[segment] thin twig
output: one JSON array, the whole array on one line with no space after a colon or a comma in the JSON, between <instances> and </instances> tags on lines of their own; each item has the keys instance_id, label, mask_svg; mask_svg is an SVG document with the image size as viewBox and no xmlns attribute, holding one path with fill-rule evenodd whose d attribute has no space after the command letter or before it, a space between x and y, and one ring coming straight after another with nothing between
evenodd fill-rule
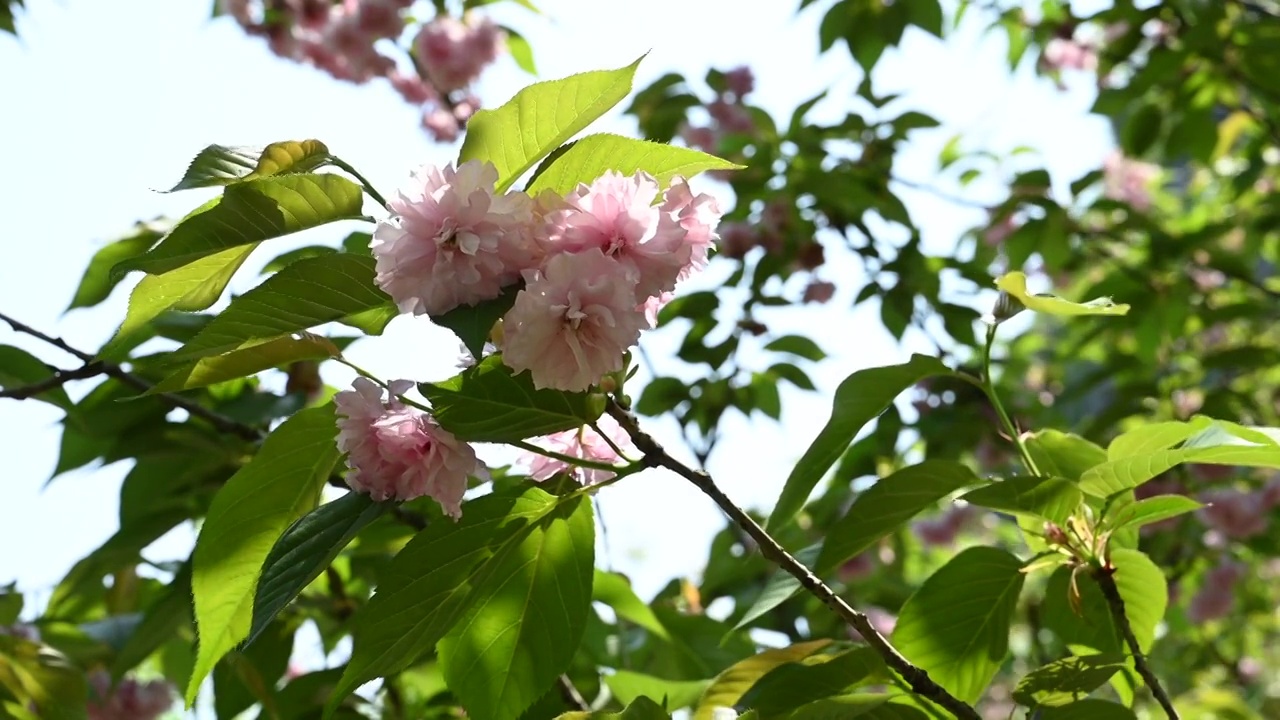
<instances>
[{"instance_id":1,"label":"thin twig","mask_svg":"<svg viewBox=\"0 0 1280 720\"><path fill-rule=\"evenodd\" d=\"M798 580L803 588L814 596L856 630L890 667L899 673L914 692L938 704L962 720L980 720L981 716L972 706L955 697L929 677L926 671L914 665L896 650L875 628L867 616L851 607L809 569L790 554L752 518L717 487L709 475L692 469L670 456L658 442L640 429L635 417L611 399L607 410L630 435L637 448L644 454L644 462L651 467L664 467L686 479L711 498L734 523L751 537L764 555Z\"/></svg>"},{"instance_id":2,"label":"thin twig","mask_svg":"<svg viewBox=\"0 0 1280 720\"><path fill-rule=\"evenodd\" d=\"M558 683L562 696L566 703L578 710L583 711L590 711L591 706L581 694L571 680L566 674L561 674L558 679Z\"/></svg>"},{"instance_id":3,"label":"thin twig","mask_svg":"<svg viewBox=\"0 0 1280 720\"><path fill-rule=\"evenodd\" d=\"M4 398L21 400L30 398L58 388L70 381L94 377L104 372L100 363L88 363L80 368L71 370L57 370L48 378L42 381L14 388L0 390L0 398Z\"/></svg>"},{"instance_id":4,"label":"thin twig","mask_svg":"<svg viewBox=\"0 0 1280 720\"><path fill-rule=\"evenodd\" d=\"M330 156L330 161L337 167L347 172L356 178L360 183L368 194L385 209L389 209L389 205L384 196L379 193L369 181L352 166L339 158L335 156Z\"/></svg>"},{"instance_id":5,"label":"thin twig","mask_svg":"<svg viewBox=\"0 0 1280 720\"><path fill-rule=\"evenodd\" d=\"M1093 574L1127 645L1131 651L1136 669L1170 720L1179 720L1178 713L1155 673L1151 669L1128 620L1123 599L1113 578L1114 568L1104 567L1096 569Z\"/></svg>"}]
</instances>

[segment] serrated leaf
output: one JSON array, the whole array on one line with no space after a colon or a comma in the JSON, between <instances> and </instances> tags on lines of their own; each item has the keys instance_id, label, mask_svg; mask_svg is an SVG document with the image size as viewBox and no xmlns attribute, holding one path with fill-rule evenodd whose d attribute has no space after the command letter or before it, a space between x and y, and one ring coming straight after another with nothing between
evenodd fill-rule
<instances>
[{"instance_id":1,"label":"serrated leaf","mask_svg":"<svg viewBox=\"0 0 1280 720\"><path fill-rule=\"evenodd\" d=\"M1131 527L1140 527L1195 511L1205 506L1190 498L1179 495L1161 495L1140 500L1122 506L1113 512L1110 522L1112 530L1119 530Z\"/></svg>"},{"instance_id":2,"label":"serrated leaf","mask_svg":"<svg viewBox=\"0 0 1280 720\"><path fill-rule=\"evenodd\" d=\"M958 698L971 704L979 699L1008 654L1008 635L1025 576L1021 571L1022 561L1006 551L991 547L974 547L962 551L927 579L902 606L892 636L892 643L910 661L927 672L931 678Z\"/></svg>"},{"instance_id":3,"label":"serrated leaf","mask_svg":"<svg viewBox=\"0 0 1280 720\"><path fill-rule=\"evenodd\" d=\"M693 149L634 139L612 134L603 133L584 136L556 158L527 188L528 194L535 195L549 188L562 196L571 192L581 183L589 184L607 171L614 171L630 177L637 171L643 171L654 177L661 187L666 187L673 177L679 176L687 179L707 170L736 170L742 166Z\"/></svg>"},{"instance_id":4,"label":"serrated leaf","mask_svg":"<svg viewBox=\"0 0 1280 720\"><path fill-rule=\"evenodd\" d=\"M929 460L917 465L907 467L879 480L870 488L858 495L846 514L829 528L817 566L818 574L826 574L868 548L883 536L893 531L922 511L933 506L944 497L966 486L977 483L978 479L970 469L958 462Z\"/></svg>"},{"instance_id":5,"label":"serrated leaf","mask_svg":"<svg viewBox=\"0 0 1280 720\"><path fill-rule=\"evenodd\" d=\"M624 704L629 704L642 697L647 697L661 701L668 710L678 710L693 705L703 693L711 680L696 680L686 681L668 680L640 673L624 670L619 670L603 678L605 684L617 699Z\"/></svg>"},{"instance_id":6,"label":"serrated leaf","mask_svg":"<svg viewBox=\"0 0 1280 720\"><path fill-rule=\"evenodd\" d=\"M515 720L544 694L568 667L580 643L590 608L595 536L592 503L582 496L561 502L544 517L538 520L519 542L509 545L472 577L467 613L438 644L439 660L450 690L458 697L470 716L482 720Z\"/></svg>"},{"instance_id":7,"label":"serrated leaf","mask_svg":"<svg viewBox=\"0 0 1280 720\"><path fill-rule=\"evenodd\" d=\"M329 339L311 334L299 338L284 337L263 341L257 340L251 341L244 347L224 354L201 358L174 372L147 391L144 395L180 391L202 387L232 379L251 376L263 371L303 360L317 360L340 356L341 352Z\"/></svg>"},{"instance_id":8,"label":"serrated leaf","mask_svg":"<svg viewBox=\"0 0 1280 720\"><path fill-rule=\"evenodd\" d=\"M1083 699L1096 689L1104 684L1117 672L1125 668L1125 657L1120 654L1111 653L1068 657L1048 664L1029 673L1021 679L1013 693L1013 699L1021 704L1032 707L1065 705Z\"/></svg>"},{"instance_id":9,"label":"serrated leaf","mask_svg":"<svg viewBox=\"0 0 1280 720\"><path fill-rule=\"evenodd\" d=\"M130 348L135 335L143 331L150 322L169 309L193 312L208 308L216 302L235 273L257 246L253 244L236 247L208 256L168 273L143 277L131 294L125 319L111 340L99 351L99 358L115 360Z\"/></svg>"},{"instance_id":10,"label":"serrated leaf","mask_svg":"<svg viewBox=\"0 0 1280 720\"><path fill-rule=\"evenodd\" d=\"M217 661L248 636L252 624L254 594L266 557L289 525L316 506L322 489L340 455L335 442L337 428L333 405L300 410L270 434L252 460L228 480L214 497L194 549L192 586L199 637L197 660L186 691L187 707L192 705L201 684Z\"/></svg>"},{"instance_id":11,"label":"serrated leaf","mask_svg":"<svg viewBox=\"0 0 1280 720\"><path fill-rule=\"evenodd\" d=\"M803 506L815 486L845 451L865 424L882 413L900 393L926 377L954 375L952 371L935 358L916 354L905 364L860 370L848 376L836 389L831 416L822 430L797 463L788 478L767 523L768 529L775 530L790 522Z\"/></svg>"},{"instance_id":12,"label":"serrated leaf","mask_svg":"<svg viewBox=\"0 0 1280 720\"><path fill-rule=\"evenodd\" d=\"M1026 286L1026 274L1021 272L1011 272L996 280L996 286L1018 300L1029 310L1050 315L1065 316L1102 315L1115 316L1128 314L1129 304L1116 304L1109 298L1100 298L1082 303L1077 303L1049 295L1034 295L1029 293Z\"/></svg>"},{"instance_id":13,"label":"serrated leaf","mask_svg":"<svg viewBox=\"0 0 1280 720\"><path fill-rule=\"evenodd\" d=\"M493 162L498 171L497 192L505 190L540 160L613 107L630 92L634 74L643 57L629 65L616 70L586 72L558 80L536 83L520 91L512 100L493 110L480 110L468 122L466 137L460 152L459 163L476 160Z\"/></svg>"},{"instance_id":14,"label":"serrated leaf","mask_svg":"<svg viewBox=\"0 0 1280 720\"><path fill-rule=\"evenodd\" d=\"M959 498L972 504L1016 515L1022 515L1047 520L1061 526L1077 510L1085 498L1076 484L1061 478L1026 476L1006 479L969 492Z\"/></svg>"},{"instance_id":15,"label":"serrated leaf","mask_svg":"<svg viewBox=\"0 0 1280 720\"><path fill-rule=\"evenodd\" d=\"M592 600L603 603L613 609L619 617L643 628L656 636L669 641L671 636L655 615L652 609L637 596L626 578L620 574L596 569L592 587Z\"/></svg>"},{"instance_id":16,"label":"serrated leaf","mask_svg":"<svg viewBox=\"0 0 1280 720\"><path fill-rule=\"evenodd\" d=\"M345 252L296 260L248 292L233 299L226 308L188 342L165 358L165 362L185 362L235 350L251 340L276 337L307 330L316 326L362 312L387 307L394 309L389 297L374 285L374 260Z\"/></svg>"},{"instance_id":17,"label":"serrated leaf","mask_svg":"<svg viewBox=\"0 0 1280 720\"><path fill-rule=\"evenodd\" d=\"M1087 699L1057 707L1044 708L1040 713L1041 720L1136 720L1137 716L1129 708L1114 702L1097 699Z\"/></svg>"},{"instance_id":18,"label":"serrated leaf","mask_svg":"<svg viewBox=\"0 0 1280 720\"><path fill-rule=\"evenodd\" d=\"M536 77L537 71L531 44L520 34L509 27L503 26L506 36L506 47L512 58L520 69Z\"/></svg>"},{"instance_id":19,"label":"serrated leaf","mask_svg":"<svg viewBox=\"0 0 1280 720\"><path fill-rule=\"evenodd\" d=\"M820 651L832 642L826 638L792 645L784 648L766 650L736 663L718 674L703 694L693 715L693 720L712 720L714 707L732 708L755 683L772 670L785 664L800 661Z\"/></svg>"},{"instance_id":20,"label":"serrated leaf","mask_svg":"<svg viewBox=\"0 0 1280 720\"><path fill-rule=\"evenodd\" d=\"M117 240L99 249L92 257L67 310L94 306L106 300L120 280L112 276L111 270L117 264L146 252L172 227L166 222L157 222L137 223L132 234Z\"/></svg>"},{"instance_id":21,"label":"serrated leaf","mask_svg":"<svg viewBox=\"0 0 1280 720\"><path fill-rule=\"evenodd\" d=\"M784 664L770 671L756 682L740 701L741 705L756 710L762 718L785 717L790 710L808 703L838 695L883 670L885 665L879 655L869 646L818 659L813 655L804 662Z\"/></svg>"},{"instance_id":22,"label":"serrated leaf","mask_svg":"<svg viewBox=\"0 0 1280 720\"><path fill-rule=\"evenodd\" d=\"M169 192L205 187L223 186L267 176L310 172L328 163L330 159L328 148L318 140L276 142L260 148L211 144L201 151L192 161L182 179Z\"/></svg>"},{"instance_id":23,"label":"serrated leaf","mask_svg":"<svg viewBox=\"0 0 1280 720\"><path fill-rule=\"evenodd\" d=\"M449 380L438 383L422 383L418 386L423 395L431 402L434 416L441 426L463 440L487 442L503 442L545 435L582 426L597 419L604 408L595 408L587 393L572 393L548 389L535 389L527 372L516 375L502 363L501 354L494 354Z\"/></svg>"},{"instance_id":24,"label":"serrated leaf","mask_svg":"<svg viewBox=\"0 0 1280 720\"><path fill-rule=\"evenodd\" d=\"M1041 473L1076 481L1088 470L1107 461L1107 452L1097 445L1077 435L1053 430L1044 430L1025 436L1024 443Z\"/></svg>"},{"instance_id":25,"label":"serrated leaf","mask_svg":"<svg viewBox=\"0 0 1280 720\"><path fill-rule=\"evenodd\" d=\"M12 390L44 381L53 376L54 370L29 352L20 348L8 345L0 345L0 389ZM59 385L30 397L47 402L70 413L74 411L75 405L67 394L63 386Z\"/></svg>"},{"instance_id":26,"label":"serrated leaf","mask_svg":"<svg viewBox=\"0 0 1280 720\"><path fill-rule=\"evenodd\" d=\"M182 220L153 248L143 255L117 265L112 273L116 278L134 269L152 274L166 273L211 255L236 247L254 244L339 220L362 218L363 192L360 186L340 176L331 174L302 174L260 178L227 186L220 197Z\"/></svg>"},{"instance_id":27,"label":"serrated leaf","mask_svg":"<svg viewBox=\"0 0 1280 720\"><path fill-rule=\"evenodd\" d=\"M298 593L323 572L358 532L389 509L389 504L374 502L368 495L353 492L319 507L295 521L276 542L265 559L255 592L252 625L245 644L252 644L258 636Z\"/></svg>"},{"instance_id":28,"label":"serrated leaf","mask_svg":"<svg viewBox=\"0 0 1280 720\"><path fill-rule=\"evenodd\" d=\"M482 357L485 344L489 338L495 323L511 309L519 292L524 287L522 282L504 289L499 297L479 302L474 305L464 305L431 319L434 323L451 330L455 333L475 359Z\"/></svg>"},{"instance_id":29,"label":"serrated leaf","mask_svg":"<svg viewBox=\"0 0 1280 720\"><path fill-rule=\"evenodd\" d=\"M1191 422L1166 422L1146 424L1117 436L1107 447L1107 459L1113 461L1139 455L1146 455L1171 448L1207 428L1213 423L1209 418L1197 417Z\"/></svg>"},{"instance_id":30,"label":"serrated leaf","mask_svg":"<svg viewBox=\"0 0 1280 720\"><path fill-rule=\"evenodd\" d=\"M1127 649L1112 619L1110 609L1092 576L1083 573L1078 576L1076 586L1080 592L1079 616L1069 600L1069 577L1072 569L1065 567L1053 572L1046 587L1043 605L1044 625L1077 653L1127 653ZM1143 553L1130 549L1112 549L1111 560L1115 570L1113 578L1125 605L1127 618L1142 650L1147 651L1154 639L1156 627L1164 615L1168 599L1167 583L1160 569Z\"/></svg>"}]
</instances>

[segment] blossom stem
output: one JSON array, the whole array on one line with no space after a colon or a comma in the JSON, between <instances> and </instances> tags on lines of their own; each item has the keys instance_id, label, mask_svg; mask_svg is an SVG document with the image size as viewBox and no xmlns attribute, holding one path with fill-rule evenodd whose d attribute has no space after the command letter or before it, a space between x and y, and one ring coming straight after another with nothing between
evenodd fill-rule
<instances>
[{"instance_id":1,"label":"blossom stem","mask_svg":"<svg viewBox=\"0 0 1280 720\"><path fill-rule=\"evenodd\" d=\"M994 384L991 371L991 356L997 327L994 323L988 326L983 354L983 389L990 400L1012 442L1016 445L1023 463L1031 474L1037 476L1041 475L1020 434L1005 409Z\"/></svg>"},{"instance_id":2,"label":"blossom stem","mask_svg":"<svg viewBox=\"0 0 1280 720\"><path fill-rule=\"evenodd\" d=\"M352 166L339 158L335 156L330 156L330 161L336 166L350 174L360 182L366 193L386 209L390 209L387 201L374 187L367 179Z\"/></svg>"},{"instance_id":3,"label":"blossom stem","mask_svg":"<svg viewBox=\"0 0 1280 720\"><path fill-rule=\"evenodd\" d=\"M924 670L912 664L877 631L867 616L851 607L807 567L788 552L749 515L718 488L709 474L693 469L670 456L660 444L640 428L637 418L611 399L606 409L630 436L635 445L642 453L644 466L666 468L686 479L715 502L728 517L755 542L765 556L799 581L801 586L856 630L887 664L901 675L913 692L931 700L962 720L980 720L981 716L972 706L956 697L932 680Z\"/></svg>"},{"instance_id":4,"label":"blossom stem","mask_svg":"<svg viewBox=\"0 0 1280 720\"><path fill-rule=\"evenodd\" d=\"M1151 691L1153 696L1164 711L1169 720L1179 720L1179 715L1170 698L1157 677L1150 667L1128 620L1123 599L1113 578L1114 568L1098 566L1094 570L1093 575L1111 611L1112 616L1132 654L1135 668Z\"/></svg>"},{"instance_id":5,"label":"blossom stem","mask_svg":"<svg viewBox=\"0 0 1280 720\"><path fill-rule=\"evenodd\" d=\"M635 462L626 456L624 452L616 442L606 433L602 430L596 422L592 422L588 424L597 434L601 438L605 441L618 457L631 463Z\"/></svg>"},{"instance_id":6,"label":"blossom stem","mask_svg":"<svg viewBox=\"0 0 1280 720\"><path fill-rule=\"evenodd\" d=\"M506 443L514 447L566 463L575 466L598 470L617 472L626 469L630 466L617 466L610 463L585 459L567 455L552 451L524 441L517 440Z\"/></svg>"}]
</instances>

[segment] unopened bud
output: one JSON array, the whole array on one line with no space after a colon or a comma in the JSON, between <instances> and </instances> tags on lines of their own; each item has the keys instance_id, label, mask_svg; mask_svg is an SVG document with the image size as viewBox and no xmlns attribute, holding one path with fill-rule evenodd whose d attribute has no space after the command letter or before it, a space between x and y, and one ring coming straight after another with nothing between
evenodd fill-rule
<instances>
[{"instance_id":1,"label":"unopened bud","mask_svg":"<svg viewBox=\"0 0 1280 720\"><path fill-rule=\"evenodd\" d=\"M982 317L983 322L992 325L996 325L1013 317L1025 309L1025 306L1016 298L1002 290L999 294L992 312Z\"/></svg>"},{"instance_id":2,"label":"unopened bud","mask_svg":"<svg viewBox=\"0 0 1280 720\"><path fill-rule=\"evenodd\" d=\"M1046 540L1051 544L1065 546L1069 544L1069 537L1063 528L1053 523L1046 523L1044 533Z\"/></svg>"}]
</instances>

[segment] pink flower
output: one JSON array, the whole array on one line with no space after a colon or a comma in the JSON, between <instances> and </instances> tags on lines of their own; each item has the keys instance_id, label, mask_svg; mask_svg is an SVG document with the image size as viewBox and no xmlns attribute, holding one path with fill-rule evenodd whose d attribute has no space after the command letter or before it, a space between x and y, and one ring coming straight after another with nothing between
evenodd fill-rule
<instances>
[{"instance_id":1,"label":"pink flower","mask_svg":"<svg viewBox=\"0 0 1280 720\"><path fill-rule=\"evenodd\" d=\"M436 140L440 142L453 142L459 137L461 128L454 114L444 107L437 106L424 112L422 119L422 125L432 136Z\"/></svg>"},{"instance_id":2,"label":"pink flower","mask_svg":"<svg viewBox=\"0 0 1280 720\"><path fill-rule=\"evenodd\" d=\"M680 131L680 136L689 147L709 152L715 152L718 145L719 136L715 130L709 127L695 127L684 125Z\"/></svg>"},{"instance_id":3,"label":"pink flower","mask_svg":"<svg viewBox=\"0 0 1280 720\"><path fill-rule=\"evenodd\" d=\"M533 444L559 454L591 461L617 464L625 461L602 436L590 427L585 426L529 441ZM607 470L571 466L566 462L535 453L526 453L524 459L532 479L540 482L549 479L562 472L567 473L576 481L584 485L591 485L613 478L615 473ZM596 423L613 443L625 451L635 449L630 438L620 425L610 415L602 415Z\"/></svg>"},{"instance_id":4,"label":"pink flower","mask_svg":"<svg viewBox=\"0 0 1280 720\"><path fill-rule=\"evenodd\" d=\"M811 280L805 287L802 300L806 303L813 302L820 303L827 303L834 295L835 289L835 285L829 282L816 280Z\"/></svg>"},{"instance_id":5,"label":"pink flower","mask_svg":"<svg viewBox=\"0 0 1280 720\"><path fill-rule=\"evenodd\" d=\"M869 550L861 553L846 562L838 568L837 573L842 582L847 583L867 576L874 572L878 563L874 551Z\"/></svg>"},{"instance_id":6,"label":"pink flower","mask_svg":"<svg viewBox=\"0 0 1280 720\"><path fill-rule=\"evenodd\" d=\"M437 98L436 92L415 73L403 73L397 70L393 70L388 74L388 78L393 88L408 102L415 105L422 105Z\"/></svg>"},{"instance_id":7,"label":"pink flower","mask_svg":"<svg viewBox=\"0 0 1280 720\"><path fill-rule=\"evenodd\" d=\"M405 4L396 0L345 0L348 7L355 6L350 12L355 16L358 27L373 38L397 39L404 29L406 20L400 15Z\"/></svg>"},{"instance_id":8,"label":"pink flower","mask_svg":"<svg viewBox=\"0 0 1280 720\"><path fill-rule=\"evenodd\" d=\"M681 272L678 279L684 279L695 270L699 270L706 266L709 251L718 237L715 231L722 215L718 202L709 194L701 193L695 196L684 179L678 176L673 178L664 196L661 211L672 215L685 232L684 243L691 248L691 259Z\"/></svg>"},{"instance_id":9,"label":"pink flower","mask_svg":"<svg viewBox=\"0 0 1280 720\"><path fill-rule=\"evenodd\" d=\"M529 370L536 387L576 391L585 391L608 373L620 370L623 365L623 353L636 343L646 320L635 295L633 274L623 265L607 256L598 247L571 254L555 254L540 273L530 273L527 285L517 296L514 305L504 318L503 359L516 372Z\"/></svg>"},{"instance_id":10,"label":"pink flower","mask_svg":"<svg viewBox=\"0 0 1280 720\"><path fill-rule=\"evenodd\" d=\"M104 670L95 670L89 674L90 696L86 709L89 720L154 720L171 709L174 703L174 694L171 685L164 680L142 682L126 677L112 691L110 674Z\"/></svg>"},{"instance_id":11,"label":"pink flower","mask_svg":"<svg viewBox=\"0 0 1280 720\"><path fill-rule=\"evenodd\" d=\"M884 609L876 606L869 606L863 612L867 617L874 629L883 636L887 636L891 635L896 626L896 616ZM855 638L860 636L857 631L851 629L851 633Z\"/></svg>"},{"instance_id":12,"label":"pink flower","mask_svg":"<svg viewBox=\"0 0 1280 720\"><path fill-rule=\"evenodd\" d=\"M378 224L370 246L376 259L377 284L392 297L403 313L440 315L462 305L470 305L499 296L503 288L518 281L522 271L537 265L531 231L532 203L524 193L493 194L498 172L492 164L468 161L457 168L426 166L414 173L412 182L390 201L391 217Z\"/></svg>"},{"instance_id":13,"label":"pink flower","mask_svg":"<svg viewBox=\"0 0 1280 720\"><path fill-rule=\"evenodd\" d=\"M1082 70L1096 70L1098 62L1097 52L1092 48L1073 40L1060 38L1054 38L1047 43L1044 49L1043 58L1044 65L1050 69L1057 70L1067 69Z\"/></svg>"},{"instance_id":14,"label":"pink flower","mask_svg":"<svg viewBox=\"0 0 1280 720\"><path fill-rule=\"evenodd\" d=\"M1126 158L1118 150L1112 152L1104 161L1103 169L1104 175L1104 194L1111 199L1127 203L1140 212L1144 212L1152 206L1150 186L1159 176L1160 168L1152 164Z\"/></svg>"},{"instance_id":15,"label":"pink flower","mask_svg":"<svg viewBox=\"0 0 1280 720\"><path fill-rule=\"evenodd\" d=\"M912 526L913 530L925 545L936 546L944 546L953 544L956 538L969 522L975 513L971 506L955 506L950 508L940 516L915 522Z\"/></svg>"},{"instance_id":16,"label":"pink flower","mask_svg":"<svg viewBox=\"0 0 1280 720\"><path fill-rule=\"evenodd\" d=\"M475 23L463 22L448 16L439 16L423 26L414 42L418 60L433 85L444 93L465 87L477 79L485 67L495 61L504 46L506 36L490 19L484 18Z\"/></svg>"},{"instance_id":17,"label":"pink flower","mask_svg":"<svg viewBox=\"0 0 1280 720\"><path fill-rule=\"evenodd\" d=\"M638 309L644 314L648 329L656 328L658 322L658 315L661 309L675 297L675 294L671 292L664 292L659 295L650 297L645 300Z\"/></svg>"},{"instance_id":18,"label":"pink flower","mask_svg":"<svg viewBox=\"0 0 1280 720\"><path fill-rule=\"evenodd\" d=\"M1195 623L1201 623L1221 618L1229 614L1234 606L1234 586L1244 575L1245 567L1235 562L1223 562L1206 573L1200 589L1190 602L1187 612L1188 618Z\"/></svg>"},{"instance_id":19,"label":"pink flower","mask_svg":"<svg viewBox=\"0 0 1280 720\"><path fill-rule=\"evenodd\" d=\"M657 181L651 176L639 171L629 177L610 170L589 185L581 185L565 199L565 208L548 214L549 252L575 253L596 248L609 258L617 260L631 271L637 297L642 298L673 290L677 280L695 260L698 251L704 257L712 232L698 220L714 212L714 203L698 202L687 192L687 186L675 190L661 208L654 205L660 191ZM687 225L705 236L696 236L690 243Z\"/></svg>"},{"instance_id":20,"label":"pink flower","mask_svg":"<svg viewBox=\"0 0 1280 720\"><path fill-rule=\"evenodd\" d=\"M1210 528L1218 531L1227 537L1235 539L1245 539L1265 532L1268 524L1267 510L1257 493L1244 493L1231 490L1218 490L1202 493L1200 499L1208 504L1197 512L1202 520Z\"/></svg>"},{"instance_id":21,"label":"pink flower","mask_svg":"<svg viewBox=\"0 0 1280 720\"><path fill-rule=\"evenodd\" d=\"M725 84L728 91L732 93L739 99L752 92L754 88L754 76L749 66L740 66L725 72Z\"/></svg>"},{"instance_id":22,"label":"pink flower","mask_svg":"<svg viewBox=\"0 0 1280 720\"><path fill-rule=\"evenodd\" d=\"M720 236L719 249L721 254L729 258L742 259L748 252L759 244L759 235L750 225L740 222L728 222L723 225Z\"/></svg>"},{"instance_id":23,"label":"pink flower","mask_svg":"<svg viewBox=\"0 0 1280 720\"><path fill-rule=\"evenodd\" d=\"M747 109L741 104L727 102L723 100L716 100L707 105L708 112L717 123L720 129L728 133L749 135L754 133L756 129L755 120Z\"/></svg>"},{"instance_id":24,"label":"pink flower","mask_svg":"<svg viewBox=\"0 0 1280 720\"><path fill-rule=\"evenodd\" d=\"M347 455L347 482L354 491L368 494L376 501L394 500L405 501L426 495L436 500L447 514L456 519L461 516L461 504L469 476L481 473L482 469L473 449L442 428L426 413L405 405L395 397L412 387L412 381L400 380L389 384L391 396L384 401L382 388L367 378L357 377L353 383L353 389L336 393L334 401L339 417L337 446Z\"/></svg>"}]
</instances>

